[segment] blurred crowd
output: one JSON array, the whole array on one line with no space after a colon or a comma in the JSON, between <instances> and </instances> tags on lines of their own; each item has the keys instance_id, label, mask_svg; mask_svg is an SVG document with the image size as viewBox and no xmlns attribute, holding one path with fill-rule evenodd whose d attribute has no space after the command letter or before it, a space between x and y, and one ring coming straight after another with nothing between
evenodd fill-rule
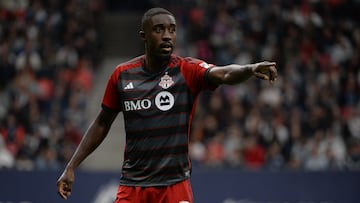
<instances>
[{"instance_id":1,"label":"blurred crowd","mask_svg":"<svg viewBox=\"0 0 360 203\"><path fill-rule=\"evenodd\" d=\"M177 51L183 55L192 55L213 63L223 65L234 63L244 64L265 60L276 61L280 78L273 84L253 78L237 86L223 86L212 94L206 93L201 96L193 123L190 153L194 164L207 167L237 167L242 169L289 170L360 170L360 28L359 1L327 0L291 0L287 1L271 0L244 1L234 0L219 1L211 0L203 1L199 0L194 7L191 1L183 1L181 6L172 3L172 9L176 11L182 26L178 30L179 47Z\"/></svg>"},{"instance_id":2,"label":"blurred crowd","mask_svg":"<svg viewBox=\"0 0 360 203\"><path fill-rule=\"evenodd\" d=\"M176 15L178 24L176 53L185 56L193 56L214 64L223 65L234 63L243 64L266 60L277 62L279 79L273 84L253 78L237 86L221 86L214 93L204 92L199 99L192 129L190 152L193 164L202 167L230 167L255 170L360 170L360 51L360 1L328 0L261 0L251 1L229 0L149 0L147 4L165 6ZM3 0L0 8L0 168L14 168L20 170L39 170L58 169L69 159L87 126L86 107L93 81L93 77L103 57L100 51L102 44L101 23L104 7L101 0L68 0L64 1L22 0Z\"/></svg>"},{"instance_id":3,"label":"blurred crowd","mask_svg":"<svg viewBox=\"0 0 360 203\"><path fill-rule=\"evenodd\" d=\"M1 0L0 5L0 168L23 170L56 170L63 166L72 154L79 142L87 124L86 115L87 102L92 88L94 75L103 57L100 51L102 44L100 29L103 11L102 0L68 0L64 1L52 0Z\"/></svg>"}]
</instances>

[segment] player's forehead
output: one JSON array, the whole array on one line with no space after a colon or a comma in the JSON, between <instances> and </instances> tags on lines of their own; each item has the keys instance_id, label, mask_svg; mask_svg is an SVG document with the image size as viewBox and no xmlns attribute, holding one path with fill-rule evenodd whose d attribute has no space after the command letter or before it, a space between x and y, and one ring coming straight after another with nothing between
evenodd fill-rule
<instances>
[{"instance_id":1,"label":"player's forehead","mask_svg":"<svg viewBox=\"0 0 360 203\"><path fill-rule=\"evenodd\" d=\"M149 20L149 25L152 27L158 25L159 25L172 26L170 25L176 26L176 21L174 17L174 16L167 14L159 14L152 16Z\"/></svg>"}]
</instances>

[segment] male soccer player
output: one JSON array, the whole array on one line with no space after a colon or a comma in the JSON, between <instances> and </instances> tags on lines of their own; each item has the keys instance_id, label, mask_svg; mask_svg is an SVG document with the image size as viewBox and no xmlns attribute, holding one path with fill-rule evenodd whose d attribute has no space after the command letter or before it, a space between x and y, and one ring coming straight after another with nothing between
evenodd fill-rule
<instances>
[{"instance_id":1,"label":"male soccer player","mask_svg":"<svg viewBox=\"0 0 360 203\"><path fill-rule=\"evenodd\" d=\"M191 57L183 58L172 53L176 42L176 20L172 13L162 8L152 8L145 13L142 18L140 36L145 45L145 54L117 66L109 78L102 102L101 110L86 132L80 144L57 182L58 192L62 198L67 199L71 192L75 170L86 157L97 148L106 136L114 120L121 110L125 119L126 144L120 181L115 203L194 203L190 181L191 167L188 150L189 144L190 126L199 93L204 90L213 90L222 84L238 84L253 76L273 82L277 79L276 63L266 61L258 63L242 65L235 64L224 66L216 66Z\"/></svg>"}]
</instances>

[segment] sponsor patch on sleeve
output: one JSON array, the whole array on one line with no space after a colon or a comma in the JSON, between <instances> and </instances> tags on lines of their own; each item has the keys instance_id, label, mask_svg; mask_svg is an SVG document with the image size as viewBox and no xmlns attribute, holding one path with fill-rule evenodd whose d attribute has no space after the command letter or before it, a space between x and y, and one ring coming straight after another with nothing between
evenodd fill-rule
<instances>
[{"instance_id":1,"label":"sponsor patch on sleeve","mask_svg":"<svg viewBox=\"0 0 360 203\"><path fill-rule=\"evenodd\" d=\"M198 65L200 66L207 69L211 67L212 65L209 64L205 62L203 62Z\"/></svg>"}]
</instances>

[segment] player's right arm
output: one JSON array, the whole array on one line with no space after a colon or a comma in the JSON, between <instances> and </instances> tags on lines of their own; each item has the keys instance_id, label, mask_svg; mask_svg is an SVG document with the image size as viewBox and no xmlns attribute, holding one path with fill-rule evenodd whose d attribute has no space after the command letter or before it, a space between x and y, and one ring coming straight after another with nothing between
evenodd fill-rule
<instances>
[{"instance_id":1,"label":"player's right arm","mask_svg":"<svg viewBox=\"0 0 360 203\"><path fill-rule=\"evenodd\" d=\"M208 76L209 81L214 84L218 85L225 84L231 85L240 83L248 79L252 76L255 76L263 80L267 80L272 84L277 78L277 74L276 63L274 62L263 61L258 63L240 65L238 64L233 64L222 66L216 66L210 69Z\"/></svg>"},{"instance_id":2,"label":"player's right arm","mask_svg":"<svg viewBox=\"0 0 360 203\"><path fill-rule=\"evenodd\" d=\"M75 170L87 156L95 150L102 142L108 133L112 124L118 113L119 112L102 109L97 116L95 120L91 123L89 127L72 157L65 168L62 174L59 178L57 182L57 189L58 193L63 199L67 199L67 198L71 193L72 185L74 181L74 174Z\"/></svg>"}]
</instances>

